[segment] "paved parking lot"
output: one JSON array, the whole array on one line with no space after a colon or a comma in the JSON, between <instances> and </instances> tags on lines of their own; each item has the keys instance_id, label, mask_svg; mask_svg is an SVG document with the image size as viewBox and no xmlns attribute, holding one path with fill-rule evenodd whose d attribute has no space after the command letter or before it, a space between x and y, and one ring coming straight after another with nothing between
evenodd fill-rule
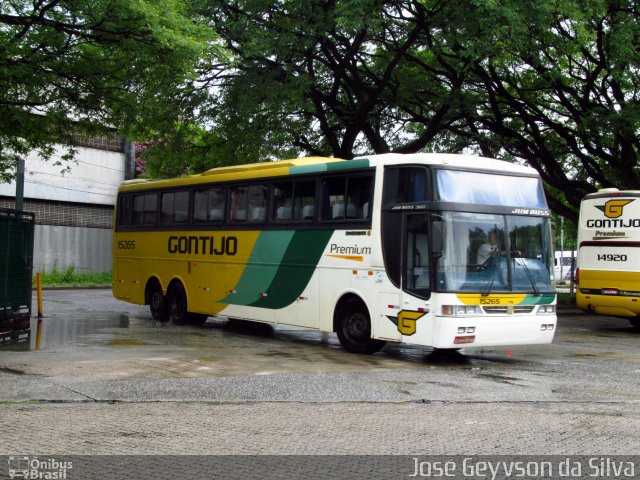
<instances>
[{"instance_id":1,"label":"paved parking lot","mask_svg":"<svg viewBox=\"0 0 640 480\"><path fill-rule=\"evenodd\" d=\"M240 454L298 455L555 454L636 454L640 449L640 335L623 320L583 315L571 310L562 311L554 345L464 351L443 356L426 349L390 346L372 357L344 353L334 336L289 328L235 323L211 318L204 327L161 325L153 322L146 309L114 301L107 290L45 291L45 327L41 350L1 349L0 359L0 455L31 454L192 454L215 455Z\"/></svg>"}]
</instances>

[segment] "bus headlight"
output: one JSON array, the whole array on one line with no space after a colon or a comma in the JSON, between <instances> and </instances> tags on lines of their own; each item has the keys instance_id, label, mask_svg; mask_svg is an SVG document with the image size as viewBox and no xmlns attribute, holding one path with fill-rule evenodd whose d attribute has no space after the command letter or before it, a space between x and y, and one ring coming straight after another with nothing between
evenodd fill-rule
<instances>
[{"instance_id":1,"label":"bus headlight","mask_svg":"<svg viewBox=\"0 0 640 480\"><path fill-rule=\"evenodd\" d=\"M540 305L538 309L538 313L541 314L555 314L556 310L556 306L554 305Z\"/></svg>"},{"instance_id":2,"label":"bus headlight","mask_svg":"<svg viewBox=\"0 0 640 480\"><path fill-rule=\"evenodd\" d=\"M483 312L481 307L478 305L444 305L441 310L443 316L463 316L482 315Z\"/></svg>"}]
</instances>

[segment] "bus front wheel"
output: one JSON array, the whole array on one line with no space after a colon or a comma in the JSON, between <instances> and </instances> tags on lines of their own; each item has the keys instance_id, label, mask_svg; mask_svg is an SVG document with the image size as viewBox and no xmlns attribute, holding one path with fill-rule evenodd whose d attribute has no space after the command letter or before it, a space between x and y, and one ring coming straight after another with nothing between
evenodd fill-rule
<instances>
[{"instance_id":1,"label":"bus front wheel","mask_svg":"<svg viewBox=\"0 0 640 480\"><path fill-rule=\"evenodd\" d=\"M385 345L384 341L371 338L371 324L369 315L367 310L360 300L354 299L348 301L345 305L338 309L336 331L339 340L344 349L353 353L369 354L377 352Z\"/></svg>"}]
</instances>

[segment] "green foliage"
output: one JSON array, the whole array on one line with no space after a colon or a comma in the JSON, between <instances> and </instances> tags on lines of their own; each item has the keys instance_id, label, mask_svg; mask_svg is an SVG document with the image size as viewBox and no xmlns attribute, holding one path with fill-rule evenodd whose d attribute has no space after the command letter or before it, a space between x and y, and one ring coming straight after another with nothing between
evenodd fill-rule
<instances>
[{"instance_id":1,"label":"green foliage","mask_svg":"<svg viewBox=\"0 0 640 480\"><path fill-rule=\"evenodd\" d=\"M226 63L203 66L202 79L213 95L209 104L200 112L215 132L213 150L227 162L239 163L299 154L332 155L347 158L367 152L466 151L527 163L537 169L545 181L553 210L575 222L580 199L600 185L635 189L640 182L638 159L640 152L640 85L639 79L640 7L633 0L467 0L463 2L352 0L298 2L287 0L275 3L264 0L203 0L202 15L218 30L229 53Z\"/></svg>"},{"instance_id":2,"label":"green foliage","mask_svg":"<svg viewBox=\"0 0 640 480\"><path fill-rule=\"evenodd\" d=\"M640 4L632 0L480 0L449 2L434 0L322 0L273 2L265 0L53 0L35 3L13 0L0 4L0 108L0 178L10 177L16 158L35 148L50 157L54 142L71 143L74 132L106 124L150 145L145 154L147 175L164 177L195 173L216 166L306 155L330 155L345 158L371 153L431 151L472 152L531 165L541 173L553 211L575 222L581 197L600 187L637 188L640 183L640 55Z\"/></svg>"},{"instance_id":3,"label":"green foliage","mask_svg":"<svg viewBox=\"0 0 640 480\"><path fill-rule=\"evenodd\" d=\"M211 69L209 73L210 85L216 88L211 109L205 111L236 162L299 154L332 155L348 158L361 153L424 148L444 131L444 126L462 120L459 112L452 114L452 106L462 103L457 72L447 71L435 64L437 59L422 41L429 44L432 31L428 28L431 17L440 15L438 8L416 4L411 11L403 4L384 3L374 0L329 3L284 1L274 4L265 0L248 0L239 2L208 2L206 15L216 27L230 52L231 63L222 70ZM432 81L433 75L442 75L443 83Z\"/></svg>"},{"instance_id":4,"label":"green foliage","mask_svg":"<svg viewBox=\"0 0 640 480\"><path fill-rule=\"evenodd\" d=\"M555 236L555 249L568 251L577 250L577 225L574 223L554 213L553 217Z\"/></svg>"},{"instance_id":5,"label":"green foliage","mask_svg":"<svg viewBox=\"0 0 640 480\"><path fill-rule=\"evenodd\" d=\"M195 67L206 54L210 53L211 31L191 20L182 0L170 0L158 3L150 0L52 0L45 2L28 2L24 0L11 0L0 4L0 108L0 181L6 181L13 176L16 159L35 149L43 158L50 158L54 151L52 145L59 143L72 145L75 133L96 133L103 126L115 127L124 133L146 135L149 131L160 132L169 130L177 115L187 115L201 99L194 93ZM73 157L73 149L68 147L62 163Z\"/></svg>"},{"instance_id":6,"label":"green foliage","mask_svg":"<svg viewBox=\"0 0 640 480\"><path fill-rule=\"evenodd\" d=\"M78 286L111 286L111 272L96 273L82 272L77 272L74 266L69 266L61 271L55 268L50 272L42 272L42 286L47 287Z\"/></svg>"},{"instance_id":7,"label":"green foliage","mask_svg":"<svg viewBox=\"0 0 640 480\"><path fill-rule=\"evenodd\" d=\"M576 298L575 294L565 293L558 293L557 296L557 301L558 305L567 306L576 306Z\"/></svg>"}]
</instances>

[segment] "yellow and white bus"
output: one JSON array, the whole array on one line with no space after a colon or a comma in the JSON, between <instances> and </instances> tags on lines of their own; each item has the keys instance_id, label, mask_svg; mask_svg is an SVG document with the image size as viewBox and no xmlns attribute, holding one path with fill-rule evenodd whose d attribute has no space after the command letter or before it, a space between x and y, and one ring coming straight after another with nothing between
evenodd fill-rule
<instances>
[{"instance_id":1,"label":"yellow and white bus","mask_svg":"<svg viewBox=\"0 0 640 480\"><path fill-rule=\"evenodd\" d=\"M203 321L210 315L296 326L336 333L345 350L371 354L390 342L431 346L440 349L551 343L556 324L550 216L540 178L533 169L493 159L451 154L387 154L345 160L315 157L218 168L193 176L169 180L123 182L118 193L113 240L113 291L115 298L138 304L148 304L155 320L176 322Z\"/></svg>"},{"instance_id":2,"label":"yellow and white bus","mask_svg":"<svg viewBox=\"0 0 640 480\"><path fill-rule=\"evenodd\" d=\"M578 265L577 280L578 288L576 298L578 307L583 310L602 314L627 318L636 328L640 327L640 191L620 191L614 187L586 195L581 204L578 231Z\"/></svg>"}]
</instances>

